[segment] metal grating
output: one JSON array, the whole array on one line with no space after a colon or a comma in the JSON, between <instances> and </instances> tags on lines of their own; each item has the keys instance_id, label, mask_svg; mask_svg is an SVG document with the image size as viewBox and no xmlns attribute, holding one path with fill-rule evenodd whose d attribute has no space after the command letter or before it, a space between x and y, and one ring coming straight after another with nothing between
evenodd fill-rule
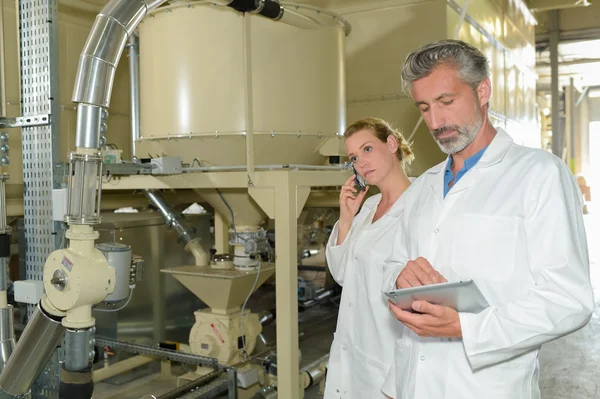
<instances>
[{"instance_id":1,"label":"metal grating","mask_svg":"<svg viewBox=\"0 0 600 399\"><path fill-rule=\"evenodd\" d=\"M54 165L59 160L60 148L59 125L58 58L58 35L57 0L19 0L20 53L21 57L21 86L22 116L33 116L43 114L51 114L51 123L44 126L22 127L22 151L24 190L24 224L26 244L26 278L41 281L43 277L43 267L48 256L56 249L59 242L56 232L59 226L52 221L52 190L56 183L53 174ZM35 383L31 393L34 398L57 398L60 370L60 362L64 357L63 351L57 351ZM29 305L28 316L32 314L36 307Z\"/></svg>"}]
</instances>

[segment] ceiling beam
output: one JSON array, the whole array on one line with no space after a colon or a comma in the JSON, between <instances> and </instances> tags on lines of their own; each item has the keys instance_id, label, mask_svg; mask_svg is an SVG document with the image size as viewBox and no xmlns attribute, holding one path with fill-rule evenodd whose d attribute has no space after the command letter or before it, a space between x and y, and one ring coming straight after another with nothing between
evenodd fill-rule
<instances>
[{"instance_id":1,"label":"ceiling beam","mask_svg":"<svg viewBox=\"0 0 600 399\"><path fill-rule=\"evenodd\" d=\"M591 0L529 0L529 7L532 12L541 12L545 11L563 9L577 7L588 6L591 4Z\"/></svg>"},{"instance_id":2,"label":"ceiling beam","mask_svg":"<svg viewBox=\"0 0 600 399\"><path fill-rule=\"evenodd\" d=\"M577 29L561 31L559 33L559 42L579 41L583 41L600 39L600 27L595 27L591 28ZM545 32L544 33L540 33L535 36L536 46L537 47L549 44L549 33Z\"/></svg>"}]
</instances>

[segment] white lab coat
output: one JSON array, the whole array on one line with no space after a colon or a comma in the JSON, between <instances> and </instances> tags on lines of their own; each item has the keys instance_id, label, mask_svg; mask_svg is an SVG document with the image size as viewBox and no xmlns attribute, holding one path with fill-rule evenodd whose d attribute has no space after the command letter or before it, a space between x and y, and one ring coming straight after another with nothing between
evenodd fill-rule
<instances>
[{"instance_id":1,"label":"white lab coat","mask_svg":"<svg viewBox=\"0 0 600 399\"><path fill-rule=\"evenodd\" d=\"M545 151L515 145L507 132L500 129L478 163L455 184L443 199L445 161L431 169L413 183L406 193L406 207L390 259L386 263L384 290L390 289L406 261L422 256L450 281L461 277L473 279L491 306L479 314L459 313L463 339L421 338L407 328L395 348L395 361L385 384L387 390L395 388L395 399L540 399L538 353L542 344L580 328L589 320L594 304L589 275L588 254L582 212L582 198L575 180L563 161Z\"/></svg>"},{"instance_id":2,"label":"white lab coat","mask_svg":"<svg viewBox=\"0 0 600 399\"><path fill-rule=\"evenodd\" d=\"M343 287L336 330L330 353L324 399L346 398L351 399L369 399L384 398L381 389L387 373L393 361L394 356L393 352L395 340L401 337L403 327L390 312L385 298L381 291L383 280L383 262L389 255L403 209L402 195L385 215L375 222L371 223L382 194L378 194L366 200L361 210L354 218L350 231L342 244L337 246L338 230L337 222L326 247L327 260L333 278Z\"/></svg>"}]
</instances>

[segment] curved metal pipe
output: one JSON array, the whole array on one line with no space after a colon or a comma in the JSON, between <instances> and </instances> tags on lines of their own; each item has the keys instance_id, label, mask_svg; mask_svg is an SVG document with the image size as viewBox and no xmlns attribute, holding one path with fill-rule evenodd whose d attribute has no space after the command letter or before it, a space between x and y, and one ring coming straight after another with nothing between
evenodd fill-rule
<instances>
[{"instance_id":1,"label":"curved metal pipe","mask_svg":"<svg viewBox=\"0 0 600 399\"><path fill-rule=\"evenodd\" d=\"M196 261L196 266L208 266L208 255L202 246L199 238L194 237L194 230L185 223L180 215L171 208L168 204L160 191L154 190L144 190L144 193L150 202L155 206L156 206L166 221L167 228L172 228L178 233L179 239L185 246L185 250L193 255Z\"/></svg>"},{"instance_id":2,"label":"curved metal pipe","mask_svg":"<svg viewBox=\"0 0 600 399\"><path fill-rule=\"evenodd\" d=\"M99 148L101 109L108 108L117 66L128 38L148 12L167 0L151 1L111 0L102 10L96 19L80 56L73 94L72 101L78 104L77 133L77 147L94 148Z\"/></svg>"}]
</instances>

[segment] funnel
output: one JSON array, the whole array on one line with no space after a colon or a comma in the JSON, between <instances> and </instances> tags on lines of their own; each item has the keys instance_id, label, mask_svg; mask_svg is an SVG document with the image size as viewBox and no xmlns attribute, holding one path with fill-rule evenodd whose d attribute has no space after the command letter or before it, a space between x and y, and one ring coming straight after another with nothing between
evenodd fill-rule
<instances>
[{"instance_id":1,"label":"funnel","mask_svg":"<svg viewBox=\"0 0 600 399\"><path fill-rule=\"evenodd\" d=\"M211 308L214 313L226 314L239 310L244 301L250 292L255 281L258 269L251 271L241 271L233 269L214 269L210 267L186 266L181 266L162 270L161 272L168 273L172 275L181 283ZM260 269L260 274L254 290L261 286L275 271L275 265L271 263L263 263Z\"/></svg>"}]
</instances>

